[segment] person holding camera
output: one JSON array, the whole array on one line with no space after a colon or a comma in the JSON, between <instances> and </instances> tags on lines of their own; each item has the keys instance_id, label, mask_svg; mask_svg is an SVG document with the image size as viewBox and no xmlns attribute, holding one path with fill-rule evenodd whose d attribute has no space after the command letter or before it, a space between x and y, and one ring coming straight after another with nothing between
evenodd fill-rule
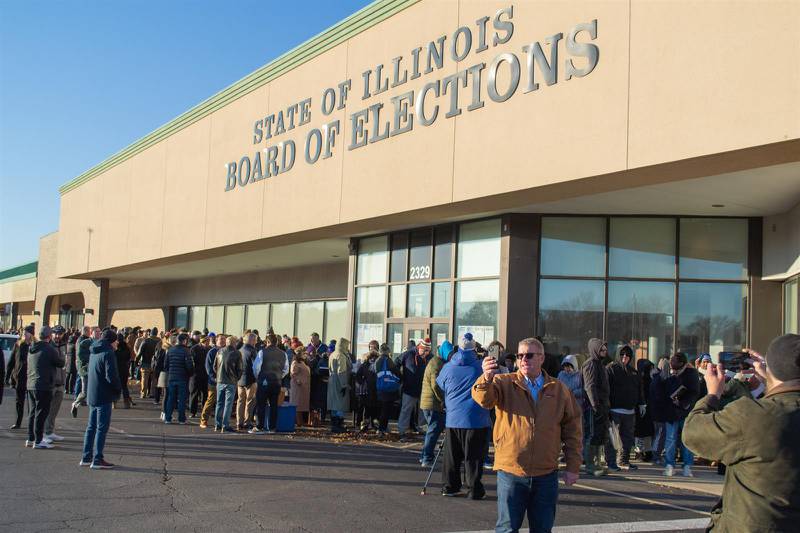
<instances>
[{"instance_id":1,"label":"person holding camera","mask_svg":"<svg viewBox=\"0 0 800 533\"><path fill-rule=\"evenodd\" d=\"M796 531L800 518L800 396L800 335L788 334L772 340L765 357L753 350L744 350L750 355L756 373L766 386L766 394L761 398L744 397L720 407L725 385L725 370L722 365L709 365L704 378L709 394L697 402L685 421L684 441L692 450L706 458L723 462L727 465L722 496L711 512L709 531Z\"/></svg>"},{"instance_id":2,"label":"person holding camera","mask_svg":"<svg viewBox=\"0 0 800 533\"><path fill-rule=\"evenodd\" d=\"M518 532L527 512L530 531L551 531L554 524L558 494L558 462L562 444L566 463L564 482L568 486L578 481L582 449L582 411L566 384L548 375L542 368L545 359L544 346L535 337L519 341L517 357L519 369L516 373L498 374L497 361L492 357L484 358L482 366L483 373L472 387L472 398L483 408L495 408L496 420L494 428L495 456L494 468L497 472L497 493L498 517L496 525L496 532Z\"/></svg>"}]
</instances>

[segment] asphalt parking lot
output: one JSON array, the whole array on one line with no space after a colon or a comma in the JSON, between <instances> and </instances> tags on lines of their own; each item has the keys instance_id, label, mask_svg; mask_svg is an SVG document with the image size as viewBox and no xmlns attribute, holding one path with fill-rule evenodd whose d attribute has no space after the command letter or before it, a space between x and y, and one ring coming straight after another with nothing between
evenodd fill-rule
<instances>
[{"instance_id":1,"label":"asphalt parking lot","mask_svg":"<svg viewBox=\"0 0 800 533\"><path fill-rule=\"evenodd\" d=\"M52 450L33 450L23 446L27 431L6 429L12 424L13 391L6 390L0 413L0 477L3 486L0 502L0 531L257 531L368 532L375 531L466 532L493 530L496 517L495 476L490 471L483 476L489 496L483 501L440 497L440 473L435 471L427 496L419 495L427 473L418 465L417 443L336 441L304 435L277 435L217 434L194 425L165 425L159 421L157 406L140 400L132 410L114 410L106 448L106 459L118 465L113 471L97 471L78 467L86 412L84 408L75 420L69 415L69 400L63 404L56 431L67 439ZM706 493L677 489L616 475L601 479L581 478L576 487L561 487L556 525L559 532L650 531L700 531L715 497Z\"/></svg>"}]
</instances>

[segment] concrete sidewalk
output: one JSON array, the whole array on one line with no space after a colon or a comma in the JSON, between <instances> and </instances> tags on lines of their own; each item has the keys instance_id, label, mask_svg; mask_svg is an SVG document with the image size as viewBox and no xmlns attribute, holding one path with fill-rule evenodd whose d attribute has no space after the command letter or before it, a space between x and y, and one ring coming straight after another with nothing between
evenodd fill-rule
<instances>
[{"instance_id":1,"label":"concrete sidewalk","mask_svg":"<svg viewBox=\"0 0 800 533\"><path fill-rule=\"evenodd\" d=\"M681 476L682 469L678 467L675 471L675 476L667 477L663 475L663 467L645 463L636 463L638 470L626 471L610 474L611 476L622 477L639 481L643 481L653 484L677 489L694 491L721 497L724 477L716 473L716 467L700 466L693 466L692 471L695 477L689 478Z\"/></svg>"}]
</instances>

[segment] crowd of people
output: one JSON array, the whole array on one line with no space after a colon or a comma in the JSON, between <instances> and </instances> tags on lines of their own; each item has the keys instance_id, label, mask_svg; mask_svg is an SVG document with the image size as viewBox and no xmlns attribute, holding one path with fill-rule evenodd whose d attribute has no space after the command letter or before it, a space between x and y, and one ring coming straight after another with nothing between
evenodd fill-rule
<instances>
[{"instance_id":1,"label":"crowd of people","mask_svg":"<svg viewBox=\"0 0 800 533\"><path fill-rule=\"evenodd\" d=\"M295 426L321 427L330 416L329 432L348 432L346 418L352 413L353 430L385 436L394 417L400 439L424 438L418 462L429 469L443 453L442 495L483 499L487 495L482 482L484 468L493 466L498 472L498 531L518 531L527 510L529 520L548 532L555 517L559 462L565 463L565 484L575 483L582 467L591 477L637 468L636 461L664 465L663 475L673 477L680 459L682 476L691 477L696 452L716 464L721 474L727 465L740 470L744 451L725 439L747 440L738 427L743 421L721 416L740 409L746 417L761 417L767 405L778 422L763 431L790 431L759 451L786 467L779 485L787 489L786 479L798 481L797 452L786 455L786 443L799 444L797 426L785 426L787 416L797 423L800 374L800 337L790 334L775 340L765 359L755 352L738 368L725 370L706 353L692 361L681 351L653 362L636 356L633 346L621 345L612 357L604 339L589 339L586 356L566 353L559 359L547 355L540 338L521 340L517 353L508 353L497 340L483 347L467 332L456 347L446 340L434 350L428 338L410 342L403 354L395 355L387 344L372 340L365 354L352 354L347 338L325 344L315 332L306 345L299 338L248 330L238 336L202 331L85 327L79 330L43 326L35 336L33 326L27 326L15 346L2 380L16 390L16 430L22 426L25 401L29 411L26 446L47 450L63 438L54 431L64 395L72 394L71 414L75 418L82 407L89 407L81 465L101 470L114 467L102 456L113 407L128 409L135 405L129 389L133 379L139 400L151 400L159 406L163 424L186 424L189 418L199 418L199 427L221 433L246 432L255 436L278 431L281 406L292 405ZM761 514L783 520L785 504L778 513L773 502ZM735 494L730 500L749 501Z\"/></svg>"}]
</instances>

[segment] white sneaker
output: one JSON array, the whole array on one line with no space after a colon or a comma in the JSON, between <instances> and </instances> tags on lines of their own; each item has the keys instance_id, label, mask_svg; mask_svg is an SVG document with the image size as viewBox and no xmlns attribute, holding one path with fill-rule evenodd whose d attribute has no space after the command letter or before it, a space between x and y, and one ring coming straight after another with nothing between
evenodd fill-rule
<instances>
[{"instance_id":1,"label":"white sneaker","mask_svg":"<svg viewBox=\"0 0 800 533\"><path fill-rule=\"evenodd\" d=\"M162 421L165 420L165 413L163 412L160 413L160 418Z\"/></svg>"},{"instance_id":2,"label":"white sneaker","mask_svg":"<svg viewBox=\"0 0 800 533\"><path fill-rule=\"evenodd\" d=\"M34 449L51 449L55 447L52 443L47 441L43 439L40 443L33 445Z\"/></svg>"},{"instance_id":3,"label":"white sneaker","mask_svg":"<svg viewBox=\"0 0 800 533\"><path fill-rule=\"evenodd\" d=\"M683 467L682 475L685 477L694 477L693 473L692 472L691 467L687 465Z\"/></svg>"},{"instance_id":4,"label":"white sneaker","mask_svg":"<svg viewBox=\"0 0 800 533\"><path fill-rule=\"evenodd\" d=\"M45 442L49 444L52 444L53 442L49 437L45 435L42 440L41 442Z\"/></svg>"},{"instance_id":5,"label":"white sneaker","mask_svg":"<svg viewBox=\"0 0 800 533\"><path fill-rule=\"evenodd\" d=\"M64 440L64 437L54 433L47 435L44 437L52 442L59 442Z\"/></svg>"},{"instance_id":6,"label":"white sneaker","mask_svg":"<svg viewBox=\"0 0 800 533\"><path fill-rule=\"evenodd\" d=\"M671 465L667 465L663 473L664 476L670 477L674 476L674 467Z\"/></svg>"},{"instance_id":7,"label":"white sneaker","mask_svg":"<svg viewBox=\"0 0 800 533\"><path fill-rule=\"evenodd\" d=\"M266 431L260 430L256 428L253 428L248 431L248 434L255 435L262 435L267 433Z\"/></svg>"},{"instance_id":8,"label":"white sneaker","mask_svg":"<svg viewBox=\"0 0 800 533\"><path fill-rule=\"evenodd\" d=\"M84 466L90 466L92 463L92 461L85 461L81 459L79 463L79 466L83 467Z\"/></svg>"},{"instance_id":9,"label":"white sneaker","mask_svg":"<svg viewBox=\"0 0 800 533\"><path fill-rule=\"evenodd\" d=\"M35 442L30 440L26 440L25 443L25 447L33 447L35 443Z\"/></svg>"}]
</instances>

